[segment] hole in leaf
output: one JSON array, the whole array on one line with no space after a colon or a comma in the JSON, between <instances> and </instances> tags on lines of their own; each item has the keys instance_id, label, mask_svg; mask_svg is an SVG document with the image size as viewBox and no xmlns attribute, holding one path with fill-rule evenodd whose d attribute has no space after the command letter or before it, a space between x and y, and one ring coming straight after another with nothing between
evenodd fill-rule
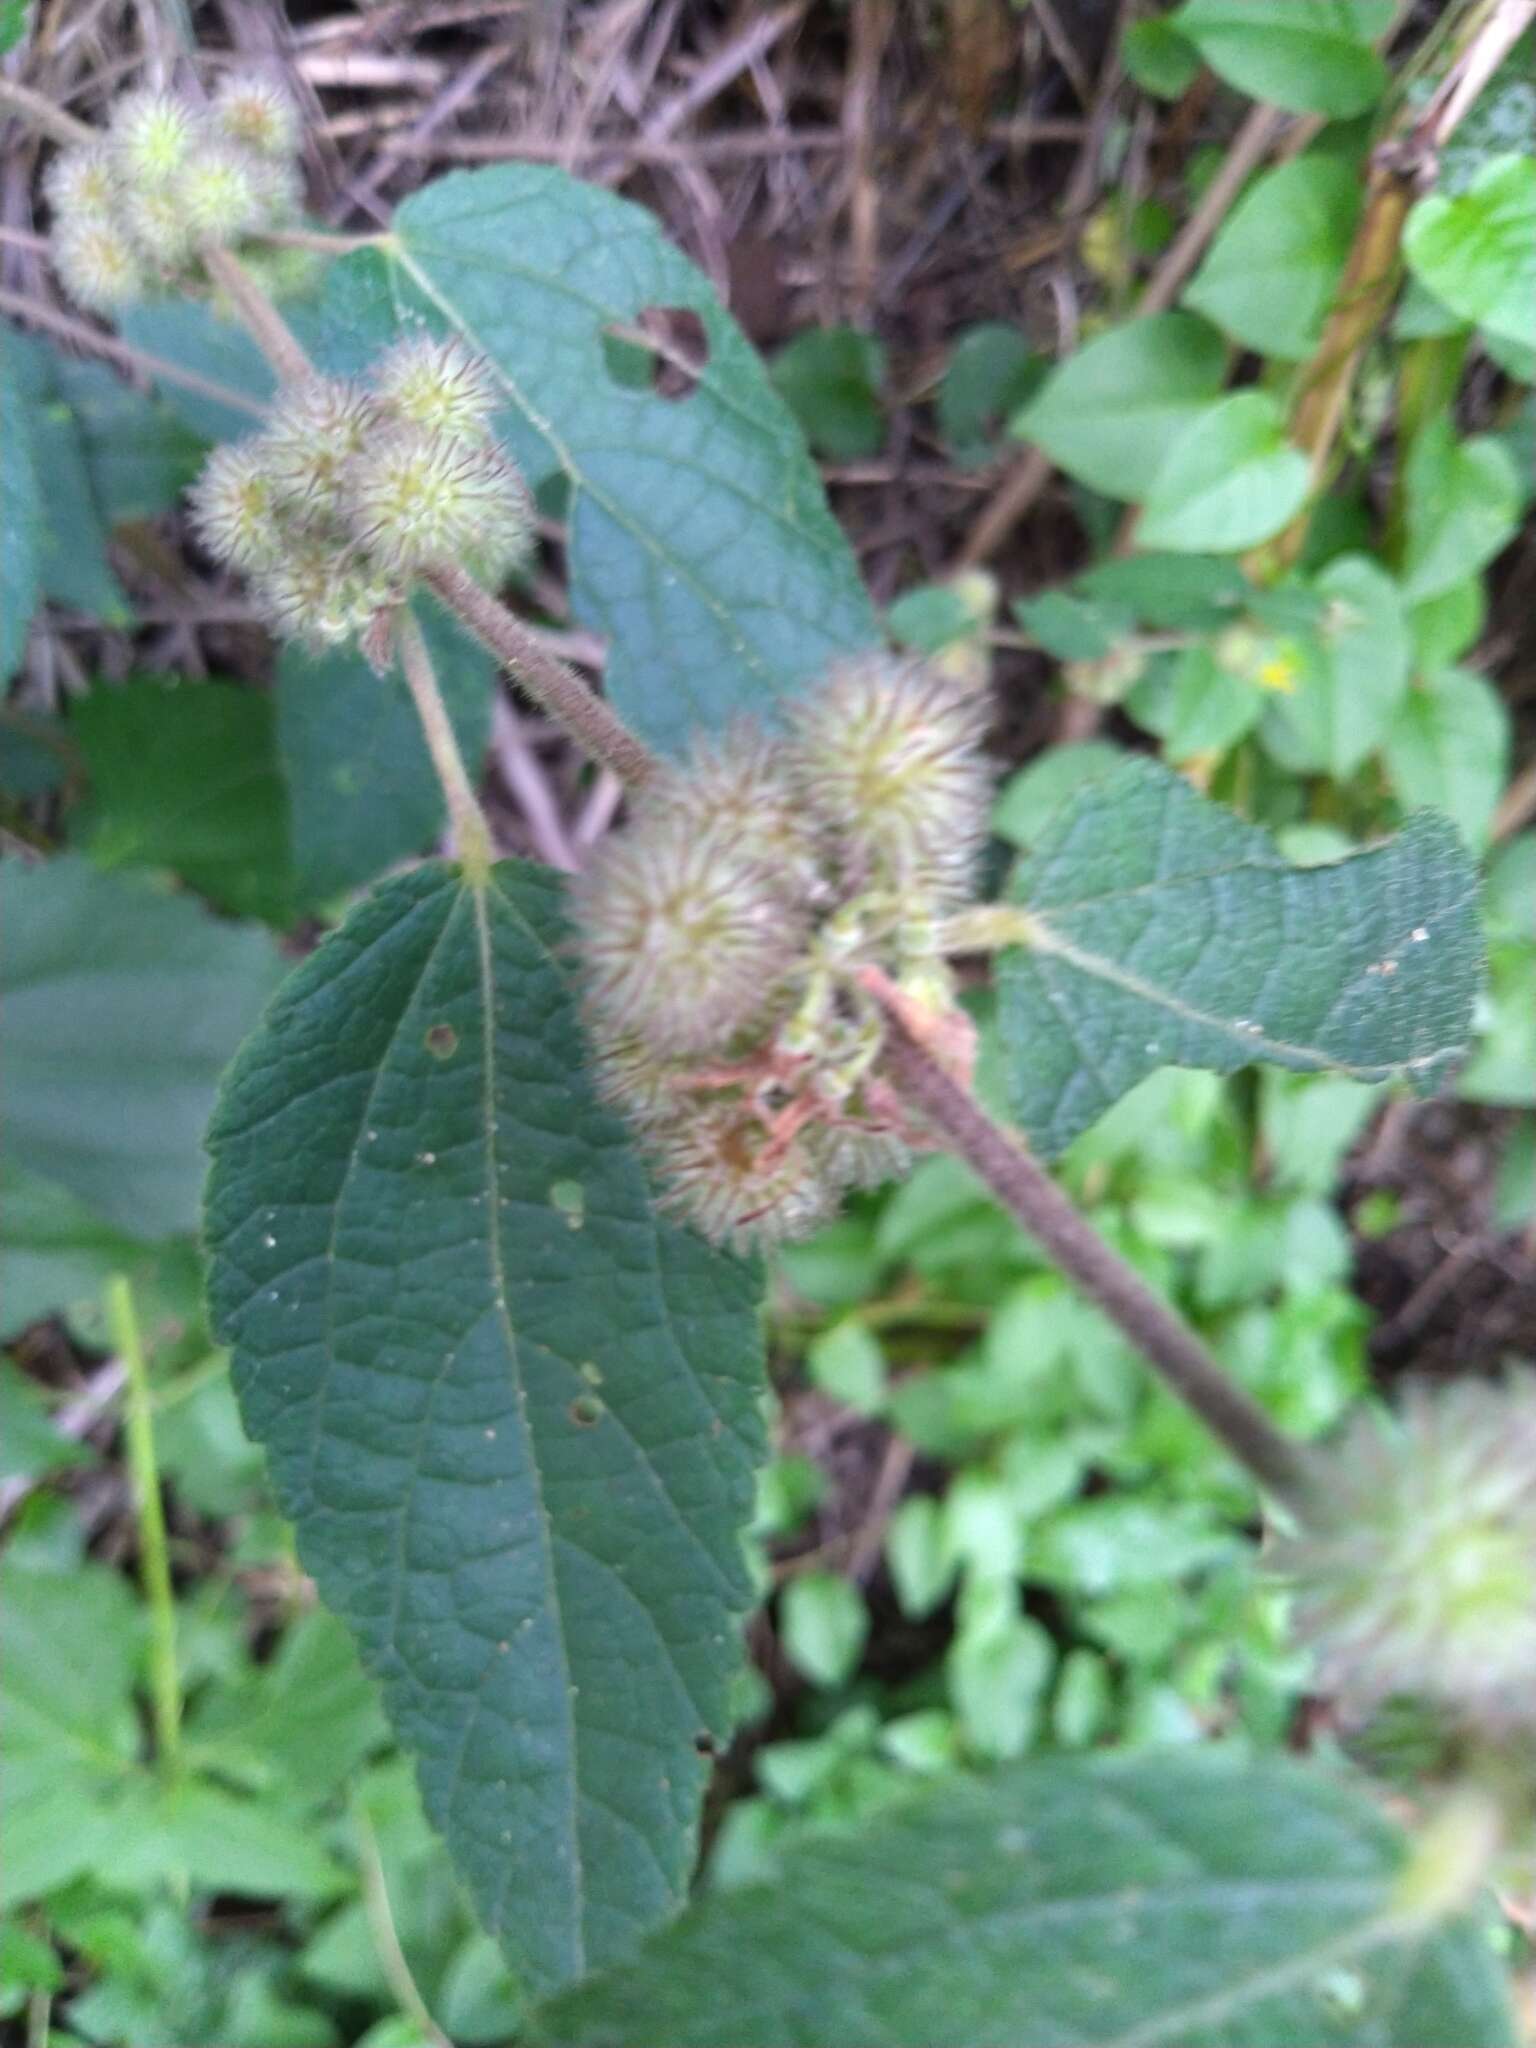
<instances>
[{"instance_id":1,"label":"hole in leaf","mask_svg":"<svg viewBox=\"0 0 1536 2048\"><path fill-rule=\"evenodd\" d=\"M716 1753L716 1746L713 1738L708 1731L701 1731L693 1738L693 1745L697 1754L703 1757L713 1757Z\"/></svg>"},{"instance_id":2,"label":"hole in leaf","mask_svg":"<svg viewBox=\"0 0 1536 2048\"><path fill-rule=\"evenodd\" d=\"M569 1412L571 1421L578 1427L585 1428L594 1426L600 1421L605 1411L604 1404L593 1395L583 1394L571 1402Z\"/></svg>"},{"instance_id":3,"label":"hole in leaf","mask_svg":"<svg viewBox=\"0 0 1536 2048\"><path fill-rule=\"evenodd\" d=\"M638 391L650 390L667 399L682 399L694 392L710 354L709 336L700 314L687 307L647 307L640 310L631 324L615 323L603 328L601 339L605 368L613 381L623 389Z\"/></svg>"},{"instance_id":4,"label":"hole in leaf","mask_svg":"<svg viewBox=\"0 0 1536 2048\"><path fill-rule=\"evenodd\" d=\"M429 1027L425 1034L424 1042L427 1050L437 1059L444 1060L450 1058L457 1048L458 1036L454 1028L446 1023L438 1023Z\"/></svg>"}]
</instances>

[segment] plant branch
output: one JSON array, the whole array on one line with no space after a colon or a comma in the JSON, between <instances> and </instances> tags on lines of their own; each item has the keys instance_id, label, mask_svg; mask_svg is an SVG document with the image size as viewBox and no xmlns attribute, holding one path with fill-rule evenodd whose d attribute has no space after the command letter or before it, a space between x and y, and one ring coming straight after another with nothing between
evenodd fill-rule
<instances>
[{"instance_id":1,"label":"plant branch","mask_svg":"<svg viewBox=\"0 0 1536 2048\"><path fill-rule=\"evenodd\" d=\"M226 294L282 384L300 387L315 383L317 375L305 351L273 303L231 249L209 242L199 249L200 260L211 278Z\"/></svg>"},{"instance_id":2,"label":"plant branch","mask_svg":"<svg viewBox=\"0 0 1536 2048\"><path fill-rule=\"evenodd\" d=\"M594 691L543 646L527 626L456 566L426 572L425 582L504 665L520 685L584 750L632 786L644 782L657 768L656 758Z\"/></svg>"},{"instance_id":3,"label":"plant branch","mask_svg":"<svg viewBox=\"0 0 1536 2048\"><path fill-rule=\"evenodd\" d=\"M429 649L414 614L406 607L401 610L397 632L397 645L405 678L415 706L436 774L443 790L457 853L467 877L475 887L482 885L494 862L494 847L487 822L467 773L438 684Z\"/></svg>"},{"instance_id":4,"label":"plant branch","mask_svg":"<svg viewBox=\"0 0 1536 2048\"><path fill-rule=\"evenodd\" d=\"M1391 304L1398 287L1403 231L1428 169L1519 36L1536 20L1536 0L1476 0L1462 20L1456 57L1425 110L1405 111L1372 155L1363 212L1337 294L1318 347L1299 382L1291 411L1290 440L1309 459L1314 494L1322 485L1361 356ZM1251 571L1270 579L1295 563L1305 543L1311 515L1310 503L1275 540L1252 552L1247 563Z\"/></svg>"},{"instance_id":5,"label":"plant branch","mask_svg":"<svg viewBox=\"0 0 1536 2048\"><path fill-rule=\"evenodd\" d=\"M120 1272L107 1279L104 1304L110 1338L124 1365L126 1378L125 1430L128 1458L138 1524L139 1567L150 1615L150 1670L157 1762L170 1775L179 1767L181 1695L177 1653L175 1608L155 1446L152 1402L141 1332L129 1278Z\"/></svg>"},{"instance_id":6,"label":"plant branch","mask_svg":"<svg viewBox=\"0 0 1536 2048\"><path fill-rule=\"evenodd\" d=\"M15 80L0 77L0 109L8 109L63 146L74 146L95 141L98 132L43 95Z\"/></svg>"},{"instance_id":7,"label":"plant branch","mask_svg":"<svg viewBox=\"0 0 1536 2048\"><path fill-rule=\"evenodd\" d=\"M950 1075L888 1006L884 1070L905 1100L918 1110L1091 1301L1102 1309L1157 1371L1169 1389L1197 1415L1267 1491L1305 1521L1314 1500L1312 1461L1305 1447L1278 1430L1261 1408L1227 1375L1194 1332L1099 1235L1026 1150L985 1114L971 1093Z\"/></svg>"}]
</instances>

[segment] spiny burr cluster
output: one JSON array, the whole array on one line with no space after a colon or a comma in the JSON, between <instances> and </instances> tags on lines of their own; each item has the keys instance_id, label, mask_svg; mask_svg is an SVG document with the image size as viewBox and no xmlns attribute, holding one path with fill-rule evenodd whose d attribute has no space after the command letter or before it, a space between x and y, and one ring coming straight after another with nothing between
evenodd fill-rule
<instances>
[{"instance_id":1,"label":"spiny burr cluster","mask_svg":"<svg viewBox=\"0 0 1536 2048\"><path fill-rule=\"evenodd\" d=\"M45 183L53 217L51 253L62 283L79 304L96 311L113 312L135 301L154 285L187 285L198 280L198 251L210 243L225 246L295 219L300 200L298 111L281 89L261 78L230 77L205 108L175 93L144 88L120 97L100 138L69 148L54 160Z\"/></svg>"},{"instance_id":2,"label":"spiny burr cluster","mask_svg":"<svg viewBox=\"0 0 1536 2048\"><path fill-rule=\"evenodd\" d=\"M1465 1727L1497 1736L1536 1725L1536 1378L1526 1373L1501 1384L1477 1379L1411 1389L1395 1414L1361 1413L1323 1456L1325 1514L1276 1551L1275 1562L1295 1588L1297 1630L1318 1649L1320 1683L1357 1717L1398 1698L1430 1702Z\"/></svg>"},{"instance_id":3,"label":"spiny burr cluster","mask_svg":"<svg viewBox=\"0 0 1536 2048\"><path fill-rule=\"evenodd\" d=\"M532 506L526 484L490 431L498 393L487 365L457 342L421 336L402 340L375 365L369 381L322 379L284 393L265 431L215 450L191 496L198 533L212 552L247 574L253 596L277 632L321 648L358 638L371 652L377 623L387 622L417 576L439 565L457 565L491 586L502 580L526 552L532 533Z\"/></svg>"},{"instance_id":4,"label":"spiny burr cluster","mask_svg":"<svg viewBox=\"0 0 1536 2048\"><path fill-rule=\"evenodd\" d=\"M672 1205L710 1238L745 1250L804 1235L831 1213L843 1192L897 1174L920 1138L877 1069L885 1025L877 984L939 1019L953 1014L953 988L942 950L943 921L969 901L991 780L981 750L986 700L922 666L872 653L843 662L792 710L783 736L741 726L644 785L627 828L607 843L574 889L587 1015L601 1091L642 1131Z\"/></svg>"}]
</instances>

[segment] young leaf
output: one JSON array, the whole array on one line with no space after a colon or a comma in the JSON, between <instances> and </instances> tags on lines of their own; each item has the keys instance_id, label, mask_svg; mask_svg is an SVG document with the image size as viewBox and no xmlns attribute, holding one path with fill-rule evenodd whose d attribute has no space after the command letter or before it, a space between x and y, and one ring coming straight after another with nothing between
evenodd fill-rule
<instances>
[{"instance_id":1,"label":"young leaf","mask_svg":"<svg viewBox=\"0 0 1536 2048\"><path fill-rule=\"evenodd\" d=\"M142 1240L194 1229L204 1165L197 1144L222 1071L279 977L280 958L265 932L215 920L188 897L170 895L138 878L100 874L82 857L60 857L32 867L10 860L0 866L0 922L6 933L0 972L6 1019L6 1055L0 1075L9 1156L18 1165L62 1186L103 1220Z\"/></svg>"},{"instance_id":2,"label":"young leaf","mask_svg":"<svg viewBox=\"0 0 1536 2048\"><path fill-rule=\"evenodd\" d=\"M287 795L278 772L271 695L214 681L184 684L141 677L121 687L97 686L75 705L70 724L90 778L91 795L74 827L101 868L167 867L220 908L282 926L292 921L296 906Z\"/></svg>"},{"instance_id":3,"label":"young leaf","mask_svg":"<svg viewBox=\"0 0 1536 2048\"><path fill-rule=\"evenodd\" d=\"M1380 744L1408 685L1411 646L1405 610L1395 584L1369 557L1341 554L1315 579L1314 590L1325 599L1324 621L1314 643L1316 658L1306 663L1292 693L1272 698L1265 734L1275 740L1277 757L1295 773L1323 772L1341 780L1350 776Z\"/></svg>"},{"instance_id":4,"label":"young leaf","mask_svg":"<svg viewBox=\"0 0 1536 2048\"><path fill-rule=\"evenodd\" d=\"M1302 361L1315 350L1347 259L1361 200L1360 178L1353 165L1330 154L1314 152L1261 175L1233 209L1184 295L1184 302L1243 345L1271 357Z\"/></svg>"},{"instance_id":5,"label":"young leaf","mask_svg":"<svg viewBox=\"0 0 1536 2048\"><path fill-rule=\"evenodd\" d=\"M772 381L818 452L836 461L877 455L885 437L885 417L881 396L886 354L879 340L852 327L812 328L789 342L772 363Z\"/></svg>"},{"instance_id":6,"label":"young leaf","mask_svg":"<svg viewBox=\"0 0 1536 2048\"><path fill-rule=\"evenodd\" d=\"M1161 765L1138 758L1082 788L1054 819L1012 877L1008 896L1032 914L1034 941L1001 956L998 1025L1009 1063L1014 1112L1033 1146L1054 1156L1143 1076L1169 1063L1229 1072L1258 1061L1373 1080L1401 1077L1427 1092L1466 1050L1481 956L1474 871L1447 819L1418 814L1390 841L1332 865L1293 869L1261 831L1200 796Z\"/></svg>"},{"instance_id":7,"label":"young leaf","mask_svg":"<svg viewBox=\"0 0 1536 2048\"><path fill-rule=\"evenodd\" d=\"M1505 784L1510 748L1510 719L1500 697L1483 676L1453 666L1421 680L1404 698L1386 735L1383 757L1389 778L1405 805L1433 805L1452 816L1469 844L1479 847L1486 839L1489 823Z\"/></svg>"},{"instance_id":8,"label":"young leaf","mask_svg":"<svg viewBox=\"0 0 1536 2048\"><path fill-rule=\"evenodd\" d=\"M277 751L291 806L295 886L302 903L324 901L371 880L394 862L427 849L444 827L444 799L422 737L420 724L398 664L381 678L358 650L345 649L313 655L290 643L279 656L275 690ZM428 599L414 601L461 754L476 778L488 744L495 683L493 662L463 630Z\"/></svg>"},{"instance_id":9,"label":"young leaf","mask_svg":"<svg viewBox=\"0 0 1536 2048\"><path fill-rule=\"evenodd\" d=\"M1526 154L1498 157L1485 165L1466 192L1454 198L1436 192L1417 203L1405 227L1404 250L1411 269L1431 292L1463 319L1527 347L1536 346L1536 159Z\"/></svg>"},{"instance_id":10,"label":"young leaf","mask_svg":"<svg viewBox=\"0 0 1536 2048\"><path fill-rule=\"evenodd\" d=\"M1308 492L1309 470L1305 456L1287 441L1284 416L1277 401L1267 392L1248 390L1234 393L1201 410L1171 446L1146 493L1138 538L1149 548L1198 553L1216 549L1235 553L1276 535L1298 511Z\"/></svg>"},{"instance_id":11,"label":"young leaf","mask_svg":"<svg viewBox=\"0 0 1536 2048\"><path fill-rule=\"evenodd\" d=\"M1137 722L1163 739L1166 758L1174 764L1226 752L1259 722L1265 708L1265 697L1252 679L1232 674L1218 662L1209 646L1197 644L1158 664L1127 698L1126 709Z\"/></svg>"},{"instance_id":12,"label":"young leaf","mask_svg":"<svg viewBox=\"0 0 1536 2048\"><path fill-rule=\"evenodd\" d=\"M1392 18L1392 0L1187 0L1170 18L1172 27L1196 46L1211 69L1244 92L1294 112L1346 117L1364 112L1380 97L1388 78L1382 59L1370 46L1369 38L1384 33Z\"/></svg>"},{"instance_id":13,"label":"young leaf","mask_svg":"<svg viewBox=\"0 0 1536 2048\"><path fill-rule=\"evenodd\" d=\"M546 872L508 862L478 892L436 863L387 882L295 972L231 1071L212 1130L207 1222L212 1312L228 1342L247 1426L268 1448L279 1497L327 1603L353 1627L402 1741L417 1755L426 1804L485 1920L531 1983L549 1988L619 1955L682 1902L705 1771L700 1736L723 1733L748 1586L739 1548L761 1436L756 1273L656 1215L642 1168L621 1124L592 1097L564 968L556 883Z\"/></svg>"},{"instance_id":14,"label":"young leaf","mask_svg":"<svg viewBox=\"0 0 1536 2048\"><path fill-rule=\"evenodd\" d=\"M858 1833L804 1837L783 1851L774 1880L708 1895L639 1959L556 2001L535 2017L534 2039L575 2048L826 2048L855 2041L866 2048L1058 2048L1067 2042L1121 2048L1246 2042L1276 2048L1419 2048L1431 2040L1471 2048L1512 2048L1517 2036L1498 1964L1482 1927L1460 1920L1438 1931L1415 1920L1398 1900L1409 1849L1364 1793L1291 1763L1207 1750L1100 1761L1032 1760L978 1779L954 1776L874 1816Z\"/></svg>"},{"instance_id":15,"label":"young leaf","mask_svg":"<svg viewBox=\"0 0 1536 2048\"><path fill-rule=\"evenodd\" d=\"M940 382L936 408L940 429L953 459L962 466L976 466L991 460L998 437L1011 414L1021 407L1041 380L1043 366L1019 328L1007 322L985 322L969 328L956 340Z\"/></svg>"},{"instance_id":16,"label":"young leaf","mask_svg":"<svg viewBox=\"0 0 1536 2048\"><path fill-rule=\"evenodd\" d=\"M1479 436L1460 442L1447 415L1432 421L1416 438L1405 468L1407 531L1402 569L1404 590L1411 602L1420 603L1474 574L1503 549L1518 528L1521 500L1520 481L1508 449L1493 436Z\"/></svg>"},{"instance_id":17,"label":"young leaf","mask_svg":"<svg viewBox=\"0 0 1536 2048\"><path fill-rule=\"evenodd\" d=\"M830 514L798 428L757 357L700 272L666 240L651 214L545 166L510 165L442 177L399 207L386 249L359 253L332 267L322 305L329 356L338 367L354 367L418 322L459 334L492 362L507 405L500 424L530 478L562 474L570 488L567 532L573 613L610 641L606 686L620 715L655 746L677 751L695 726L720 726L741 712L761 716L816 675L832 656L874 642L876 626L850 550ZM648 348L661 375L639 389L617 346ZM655 336L669 314L693 336L687 345Z\"/></svg>"},{"instance_id":18,"label":"young leaf","mask_svg":"<svg viewBox=\"0 0 1536 2048\"><path fill-rule=\"evenodd\" d=\"M1192 84L1201 67L1200 51L1176 30L1167 16L1157 16L1129 24L1122 39L1121 54L1126 70L1137 86L1161 98L1176 99Z\"/></svg>"},{"instance_id":19,"label":"young leaf","mask_svg":"<svg viewBox=\"0 0 1536 2048\"><path fill-rule=\"evenodd\" d=\"M1012 420L1013 433L1040 446L1063 470L1095 489L1118 499L1143 499L1169 452L1223 386L1227 354L1217 331L1192 315L1174 312L1131 322L1088 343L1057 366L1034 399Z\"/></svg>"}]
</instances>

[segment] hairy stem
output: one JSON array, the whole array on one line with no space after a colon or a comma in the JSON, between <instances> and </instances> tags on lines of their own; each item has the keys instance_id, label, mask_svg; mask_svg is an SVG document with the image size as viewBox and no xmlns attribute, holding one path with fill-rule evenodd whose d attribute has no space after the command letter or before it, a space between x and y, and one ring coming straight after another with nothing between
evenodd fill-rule
<instances>
[{"instance_id":1,"label":"hairy stem","mask_svg":"<svg viewBox=\"0 0 1536 2048\"><path fill-rule=\"evenodd\" d=\"M140 1573L150 1614L150 1675L157 1760L167 1775L179 1768L181 1697L177 1652L175 1610L155 1444L151 1394L141 1332L129 1277L119 1272L107 1279L104 1302L110 1339L122 1361L126 1376L125 1434L137 1520Z\"/></svg>"},{"instance_id":2,"label":"hairy stem","mask_svg":"<svg viewBox=\"0 0 1536 2048\"><path fill-rule=\"evenodd\" d=\"M1087 1297L1102 1309L1157 1371L1169 1389L1197 1415L1267 1491L1305 1521L1314 1496L1312 1461L1306 1448L1279 1430L1246 1392L1230 1379L1194 1332L1099 1235L1026 1150L986 1115L970 1092L942 1067L889 1008L884 1068L904 1098L920 1112Z\"/></svg>"},{"instance_id":3,"label":"hairy stem","mask_svg":"<svg viewBox=\"0 0 1536 2048\"><path fill-rule=\"evenodd\" d=\"M631 785L644 781L656 768L655 757L604 702L573 671L548 652L519 620L457 566L428 571L423 580L497 658L536 702L585 751ZM224 288L268 361L284 383L305 383L316 376L303 349L267 295L228 249L208 248L202 254L211 276ZM426 735L453 814L458 800L444 773L444 758L429 726ZM464 790L469 788L445 719L443 726ZM413 660L407 631L401 629L402 657ZM467 865L479 857L469 851L474 839L460 845ZM485 822L471 791L470 799L482 833ZM428 715L412 681L424 724ZM431 695L441 711L434 678ZM418 650L430 673L423 643Z\"/></svg>"},{"instance_id":4,"label":"hairy stem","mask_svg":"<svg viewBox=\"0 0 1536 2048\"><path fill-rule=\"evenodd\" d=\"M482 885L494 862L494 847L487 822L467 773L440 690L428 647L416 618L407 607L401 611L396 640L403 670L416 709L433 765L445 797L456 850L467 878L476 887Z\"/></svg>"},{"instance_id":5,"label":"hairy stem","mask_svg":"<svg viewBox=\"0 0 1536 2048\"><path fill-rule=\"evenodd\" d=\"M200 259L212 280L225 292L281 383L301 388L316 381L317 375L303 348L272 301L231 250L211 242L199 250Z\"/></svg>"},{"instance_id":6,"label":"hairy stem","mask_svg":"<svg viewBox=\"0 0 1536 2048\"><path fill-rule=\"evenodd\" d=\"M656 770L657 760L599 696L592 692L572 670L547 651L525 625L458 567L430 570L424 579L442 600L506 667L518 683L582 748L632 786L643 782Z\"/></svg>"}]
</instances>

